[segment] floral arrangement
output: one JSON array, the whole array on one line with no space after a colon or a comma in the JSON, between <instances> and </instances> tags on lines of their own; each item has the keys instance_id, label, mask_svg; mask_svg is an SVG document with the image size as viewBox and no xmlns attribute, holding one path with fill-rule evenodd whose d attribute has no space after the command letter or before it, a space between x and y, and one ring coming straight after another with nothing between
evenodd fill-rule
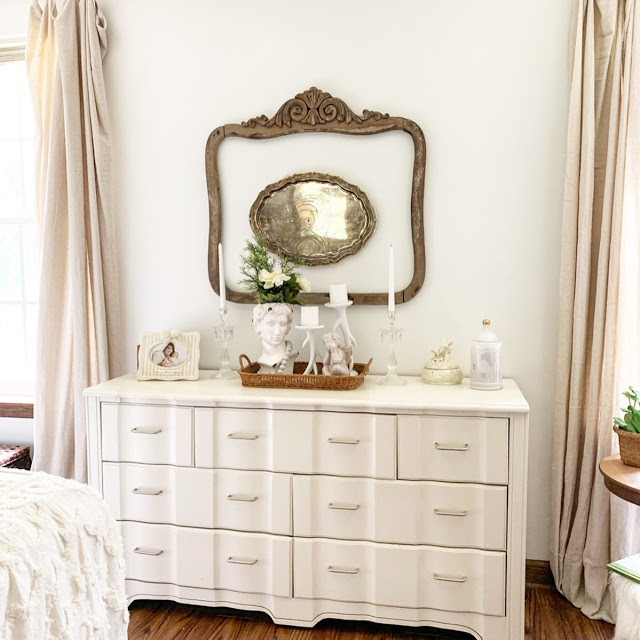
<instances>
[{"instance_id":1,"label":"floral arrangement","mask_svg":"<svg viewBox=\"0 0 640 640\"><path fill-rule=\"evenodd\" d=\"M297 268L304 263L295 256L288 256L278 252L277 257L270 254L265 245L263 237L256 237L252 240L248 240L244 250L241 255L241 272L244 277L240 282L247 290L255 294L258 303L272 303L303 304L298 297L300 292L307 292L311 290L309 281L298 273Z\"/></svg>"},{"instance_id":2,"label":"floral arrangement","mask_svg":"<svg viewBox=\"0 0 640 640\"><path fill-rule=\"evenodd\" d=\"M640 399L638 395L638 390L631 386L622 394L630 401L627 407L621 407L624 416L623 419L619 418L614 418L614 423L621 429L633 433L640 433L640 409L639 405Z\"/></svg>"}]
</instances>

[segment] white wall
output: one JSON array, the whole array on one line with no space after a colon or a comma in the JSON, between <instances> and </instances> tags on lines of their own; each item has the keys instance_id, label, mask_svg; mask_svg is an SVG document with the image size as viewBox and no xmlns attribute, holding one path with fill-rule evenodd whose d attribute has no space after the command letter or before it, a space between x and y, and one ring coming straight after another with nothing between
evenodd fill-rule
<instances>
[{"instance_id":1,"label":"white wall","mask_svg":"<svg viewBox=\"0 0 640 640\"><path fill-rule=\"evenodd\" d=\"M0 37L8 37L15 36L22 37L26 36L26 31L28 15L28 11L31 1L29 0L0 0Z\"/></svg>"},{"instance_id":2,"label":"white wall","mask_svg":"<svg viewBox=\"0 0 640 640\"><path fill-rule=\"evenodd\" d=\"M21 418L0 418L0 443L6 445L28 445L31 449L33 458L33 420Z\"/></svg>"},{"instance_id":3,"label":"white wall","mask_svg":"<svg viewBox=\"0 0 640 640\"><path fill-rule=\"evenodd\" d=\"M229 2L149 0L101 0L109 25L109 50L104 64L113 128L115 201L118 223L126 354L130 370L135 367L135 349L141 331L177 327L202 331L202 365L214 367L219 359L210 332L218 302L207 276L208 207L204 168L204 144L212 128L265 113L271 116L284 101L313 84L345 100L354 110L377 109L412 118L422 127L428 143L425 204L427 271L425 286L416 298L398 309L406 340L399 355L401 371L418 374L429 352L442 338L455 339L457 357L468 372L468 344L483 317L490 317L504 341L504 373L517 379L531 405L528 558L548 559L551 448L554 387L558 273L568 87L569 0L399 0L391 5L381 0L327 0L322 4L290 0ZM284 145L273 146L265 176L256 177L256 163L246 159L244 145L223 144L223 192L229 217L225 230L228 260L237 259L236 245L247 231L247 208L261 187L293 170L312 168L341 174L361 169L337 162L343 154L318 141L312 158ZM384 185L371 185L362 171L353 182L369 191L384 225L394 215L405 221L408 145L399 133L391 143ZM359 340L359 360L373 355L378 372L385 358L375 331L385 319L382 307L353 308L351 326ZM250 328L250 306L230 305L238 336L231 354L256 353L258 343ZM328 277L362 288L364 275L373 279L384 272L385 255L371 274L342 262ZM398 225L396 247L400 285L408 278L407 237Z\"/></svg>"}]
</instances>

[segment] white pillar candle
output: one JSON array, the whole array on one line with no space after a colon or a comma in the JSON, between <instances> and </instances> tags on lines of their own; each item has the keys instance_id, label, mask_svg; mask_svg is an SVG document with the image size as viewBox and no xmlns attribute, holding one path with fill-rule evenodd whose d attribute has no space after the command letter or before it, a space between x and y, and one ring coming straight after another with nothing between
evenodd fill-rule
<instances>
[{"instance_id":1,"label":"white pillar candle","mask_svg":"<svg viewBox=\"0 0 640 640\"><path fill-rule=\"evenodd\" d=\"M394 266L394 254L392 245L390 245L389 249L388 282L388 313L390 314L395 313L395 289Z\"/></svg>"},{"instance_id":2,"label":"white pillar candle","mask_svg":"<svg viewBox=\"0 0 640 640\"><path fill-rule=\"evenodd\" d=\"M315 327L319 326L319 308L316 306L301 306L301 326L306 327Z\"/></svg>"},{"instance_id":3,"label":"white pillar candle","mask_svg":"<svg viewBox=\"0 0 640 640\"><path fill-rule=\"evenodd\" d=\"M347 289L346 284L335 284L329 286L330 300L330 304L340 304L348 302Z\"/></svg>"},{"instance_id":4,"label":"white pillar candle","mask_svg":"<svg viewBox=\"0 0 640 640\"><path fill-rule=\"evenodd\" d=\"M223 248L221 243L219 243L218 248L219 276L219 307L221 311L226 310L226 293L225 274L224 265Z\"/></svg>"}]
</instances>

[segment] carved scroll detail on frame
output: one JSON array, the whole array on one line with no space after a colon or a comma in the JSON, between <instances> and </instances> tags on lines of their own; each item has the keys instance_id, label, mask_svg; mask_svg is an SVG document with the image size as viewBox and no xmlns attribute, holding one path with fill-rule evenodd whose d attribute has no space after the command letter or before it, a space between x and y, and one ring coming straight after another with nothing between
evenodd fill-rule
<instances>
[{"instance_id":1,"label":"carved scroll detail on frame","mask_svg":"<svg viewBox=\"0 0 640 640\"><path fill-rule=\"evenodd\" d=\"M312 172L290 176L268 186L259 194L250 211L250 224L254 234L264 237L267 247L272 251L282 251L286 254L299 256L310 266L335 263L350 255L354 254L364 246L374 231L376 223L375 211L368 197L362 190L339 177Z\"/></svg>"},{"instance_id":2,"label":"carved scroll detail on frame","mask_svg":"<svg viewBox=\"0 0 640 640\"><path fill-rule=\"evenodd\" d=\"M358 116L348 107L344 101L314 87L297 95L283 104L276 114L270 119L263 115L242 123L243 126L255 127L259 125L267 127L291 127L294 122L311 125L326 124L334 121L347 123L355 122L360 124L370 119L377 120L389 118L389 113L385 114L375 111L364 110L362 116Z\"/></svg>"},{"instance_id":3,"label":"carved scroll detail on frame","mask_svg":"<svg viewBox=\"0 0 640 640\"><path fill-rule=\"evenodd\" d=\"M412 280L404 290L395 293L396 304L406 302L416 295L424 283L426 262L425 254L423 209L426 156L426 145L423 132L415 122L406 118L389 116L378 111L365 110L361 117L353 112L344 101L313 87L284 103L273 117L261 116L239 124L227 124L212 131L206 144L205 163L210 215L209 250L209 279L214 291L219 295L218 264L218 244L221 240L223 223L218 166L218 149L224 139L232 137L259 140L301 133L319 132L352 135L373 135L389 131L400 130L410 135L414 144L414 158L411 197L410 220L414 265ZM387 292L349 294L355 304L368 304L383 305L387 303ZM227 299L232 302L256 304L252 294L236 290L227 286ZM301 293L304 304L321 304L329 300L328 293Z\"/></svg>"}]
</instances>

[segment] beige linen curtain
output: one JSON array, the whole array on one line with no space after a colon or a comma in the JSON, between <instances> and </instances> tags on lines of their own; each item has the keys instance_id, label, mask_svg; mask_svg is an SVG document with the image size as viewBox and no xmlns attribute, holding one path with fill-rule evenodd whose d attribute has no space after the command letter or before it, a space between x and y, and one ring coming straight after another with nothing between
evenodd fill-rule
<instances>
[{"instance_id":1,"label":"beige linen curtain","mask_svg":"<svg viewBox=\"0 0 640 640\"><path fill-rule=\"evenodd\" d=\"M41 275L36 365L37 377L34 405L34 468L83 481L87 478L84 388L120 372L120 316L114 227L112 218L110 129L102 70L102 59L106 50L106 22L94 0L43 0L42 6L36 0L30 8L26 56L37 127L36 162L36 216L41 243Z\"/></svg>"},{"instance_id":2,"label":"beige linen curtain","mask_svg":"<svg viewBox=\"0 0 640 640\"><path fill-rule=\"evenodd\" d=\"M560 324L553 469L552 533L551 564L558 588L588 616L613 619L607 588L606 563L640 551L640 539L637 535L640 509L608 494L598 470L598 462L617 447L611 423L622 401L621 391L630 384L640 385L638 333L640 329L638 306L640 279L637 256L640 249L639 206L640 160L640 4L635 0L576 0L573 29L574 38L562 242Z\"/></svg>"}]
</instances>

